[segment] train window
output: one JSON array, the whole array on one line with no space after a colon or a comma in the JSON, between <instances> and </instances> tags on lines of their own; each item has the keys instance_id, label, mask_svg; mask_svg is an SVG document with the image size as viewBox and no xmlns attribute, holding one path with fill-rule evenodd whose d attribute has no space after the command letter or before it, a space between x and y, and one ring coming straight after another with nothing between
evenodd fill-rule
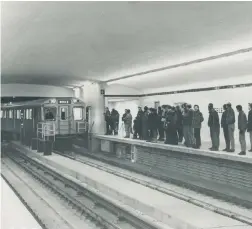
<instances>
[{"instance_id":1,"label":"train window","mask_svg":"<svg viewBox=\"0 0 252 229\"><path fill-rule=\"evenodd\" d=\"M32 109L26 109L25 112L25 118L29 120L30 119L32 119Z\"/></svg>"},{"instance_id":2,"label":"train window","mask_svg":"<svg viewBox=\"0 0 252 229\"><path fill-rule=\"evenodd\" d=\"M61 120L67 120L67 108L66 107L62 107L61 110L60 114L61 112Z\"/></svg>"},{"instance_id":3,"label":"train window","mask_svg":"<svg viewBox=\"0 0 252 229\"><path fill-rule=\"evenodd\" d=\"M17 110L16 113L16 119L20 119L20 116L21 110Z\"/></svg>"},{"instance_id":4,"label":"train window","mask_svg":"<svg viewBox=\"0 0 252 229\"><path fill-rule=\"evenodd\" d=\"M81 107L75 107L74 106L73 111L74 120L82 120L83 118L83 108Z\"/></svg>"},{"instance_id":5,"label":"train window","mask_svg":"<svg viewBox=\"0 0 252 229\"><path fill-rule=\"evenodd\" d=\"M1 118L3 118L3 113L4 113L2 109L1 111Z\"/></svg>"},{"instance_id":6,"label":"train window","mask_svg":"<svg viewBox=\"0 0 252 229\"><path fill-rule=\"evenodd\" d=\"M12 119L13 117L13 110L9 110L9 118Z\"/></svg>"},{"instance_id":7,"label":"train window","mask_svg":"<svg viewBox=\"0 0 252 229\"><path fill-rule=\"evenodd\" d=\"M56 118L56 108L54 107L45 107L44 110L44 119L47 120L55 120Z\"/></svg>"},{"instance_id":8,"label":"train window","mask_svg":"<svg viewBox=\"0 0 252 229\"><path fill-rule=\"evenodd\" d=\"M28 115L29 119L32 119L32 109L30 109L28 110L29 116Z\"/></svg>"},{"instance_id":9,"label":"train window","mask_svg":"<svg viewBox=\"0 0 252 229\"><path fill-rule=\"evenodd\" d=\"M4 114L4 118L7 118L7 111L5 109L3 116Z\"/></svg>"}]
</instances>

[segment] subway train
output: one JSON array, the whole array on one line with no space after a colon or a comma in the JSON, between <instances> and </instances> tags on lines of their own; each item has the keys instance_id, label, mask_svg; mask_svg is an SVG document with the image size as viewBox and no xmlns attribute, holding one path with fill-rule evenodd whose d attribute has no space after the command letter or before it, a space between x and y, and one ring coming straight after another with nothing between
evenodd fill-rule
<instances>
[{"instance_id":1,"label":"subway train","mask_svg":"<svg viewBox=\"0 0 252 229\"><path fill-rule=\"evenodd\" d=\"M2 104L1 109L1 125L2 139L4 138L8 140L21 140L21 142L28 146L32 146L32 140L43 138L53 139L55 146L60 145L65 149L70 148L72 139L82 134L87 130L86 111L85 103L76 98L68 97L66 98L46 98L30 101L6 104Z\"/></svg>"}]
</instances>

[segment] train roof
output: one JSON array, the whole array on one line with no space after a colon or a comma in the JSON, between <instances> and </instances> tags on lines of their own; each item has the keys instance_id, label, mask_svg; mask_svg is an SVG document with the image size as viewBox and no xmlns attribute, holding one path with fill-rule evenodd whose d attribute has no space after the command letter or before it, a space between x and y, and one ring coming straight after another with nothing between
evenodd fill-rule
<instances>
[{"instance_id":1,"label":"train roof","mask_svg":"<svg viewBox=\"0 0 252 229\"><path fill-rule=\"evenodd\" d=\"M83 103L82 101L77 98L73 97L59 97L61 98L57 97L59 98L48 98L38 99L30 101L19 102L8 104L1 104L1 108L7 108L22 107L33 106L31 107L38 106L43 106L41 105L49 103L49 101L53 99L60 100L65 100L63 99L67 100L72 99L70 100L77 99L79 100L79 103Z\"/></svg>"}]
</instances>

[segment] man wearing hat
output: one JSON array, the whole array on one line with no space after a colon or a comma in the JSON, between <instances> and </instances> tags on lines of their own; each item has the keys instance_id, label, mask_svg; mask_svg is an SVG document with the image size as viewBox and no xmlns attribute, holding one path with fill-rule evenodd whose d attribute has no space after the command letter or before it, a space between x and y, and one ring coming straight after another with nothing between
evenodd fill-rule
<instances>
[{"instance_id":1,"label":"man wearing hat","mask_svg":"<svg viewBox=\"0 0 252 229\"><path fill-rule=\"evenodd\" d=\"M214 108L212 103L211 102L208 106L209 114L208 125L210 129L210 135L212 143L212 147L208 149L210 149L212 151L218 151L219 149L219 144L220 140L219 137L220 133L220 129L219 116L217 112Z\"/></svg>"}]
</instances>

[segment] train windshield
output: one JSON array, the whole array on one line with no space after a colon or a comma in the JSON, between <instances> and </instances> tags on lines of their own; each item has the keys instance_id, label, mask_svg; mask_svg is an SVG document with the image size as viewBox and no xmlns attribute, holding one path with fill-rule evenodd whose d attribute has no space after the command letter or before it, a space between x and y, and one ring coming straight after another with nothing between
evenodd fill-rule
<instances>
[{"instance_id":1,"label":"train windshield","mask_svg":"<svg viewBox=\"0 0 252 229\"><path fill-rule=\"evenodd\" d=\"M83 108L81 107L75 107L73 108L73 112L74 120L78 121L76 120L82 120L83 118Z\"/></svg>"},{"instance_id":2,"label":"train windshield","mask_svg":"<svg viewBox=\"0 0 252 229\"><path fill-rule=\"evenodd\" d=\"M55 120L56 118L56 108L54 107L45 107L44 110L44 119L49 121L50 120Z\"/></svg>"}]
</instances>

